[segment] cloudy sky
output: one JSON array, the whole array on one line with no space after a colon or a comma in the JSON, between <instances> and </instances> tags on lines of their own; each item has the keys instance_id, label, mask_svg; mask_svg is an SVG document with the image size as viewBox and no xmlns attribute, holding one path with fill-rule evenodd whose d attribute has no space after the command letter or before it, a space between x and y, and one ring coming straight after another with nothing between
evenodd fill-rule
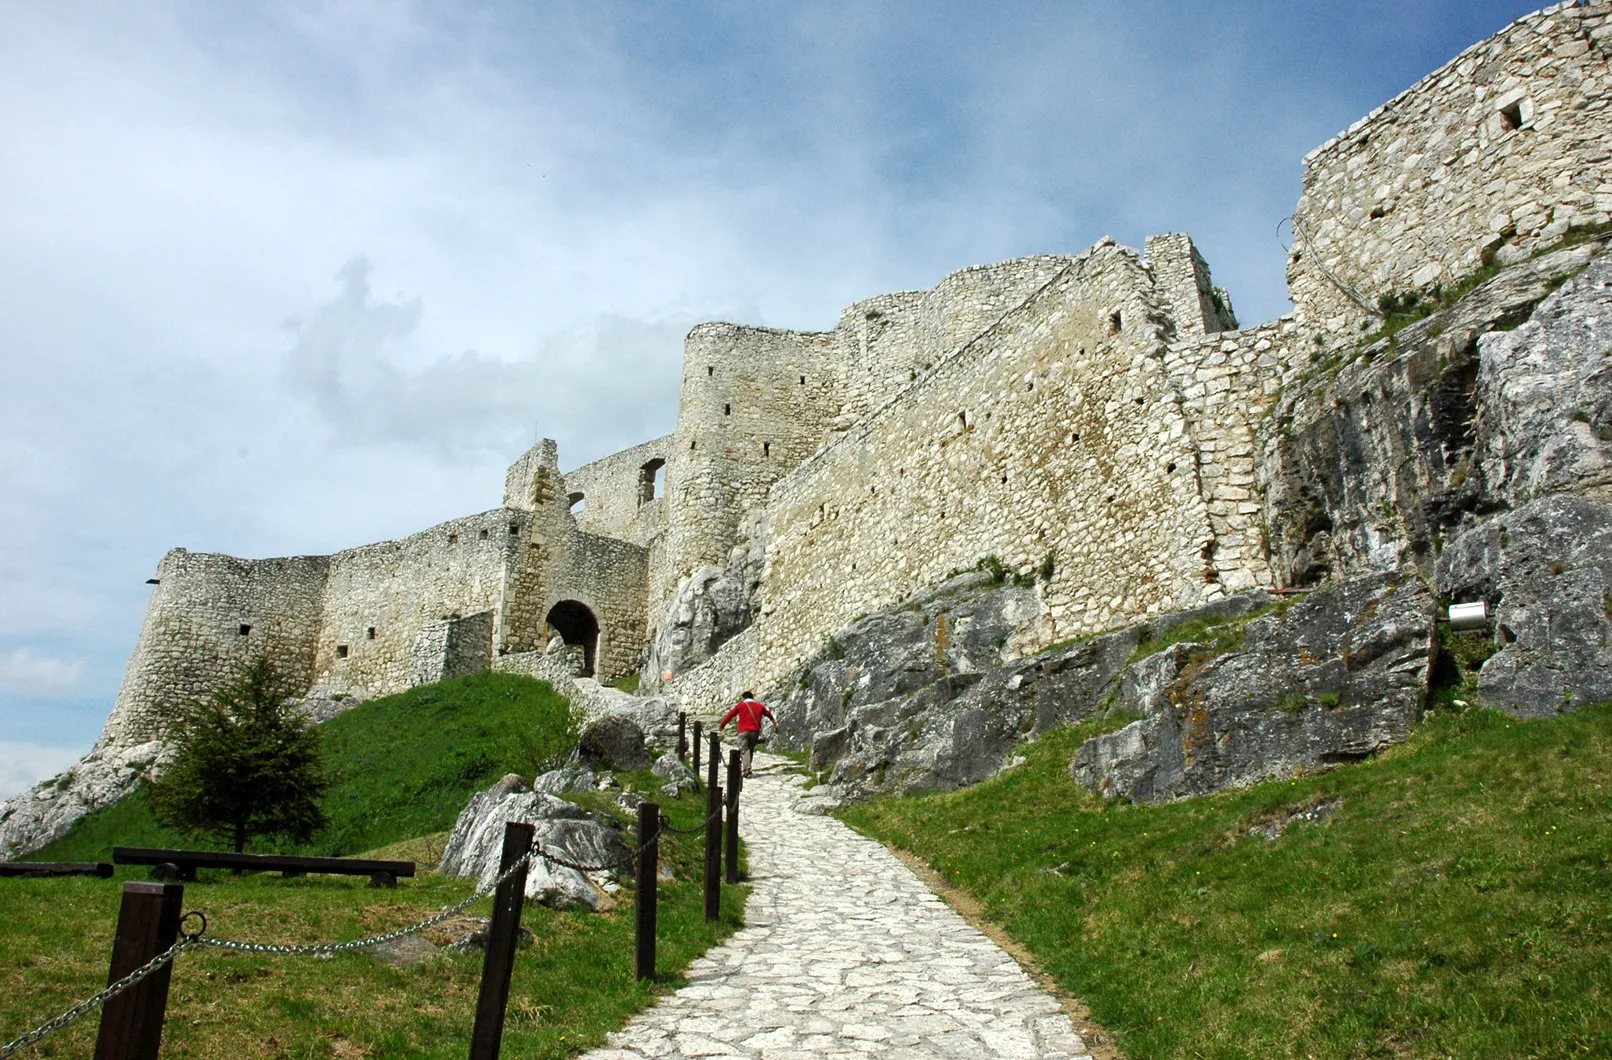
<instances>
[{"instance_id":1,"label":"cloudy sky","mask_svg":"<svg viewBox=\"0 0 1612 1060\"><path fill-rule=\"evenodd\" d=\"M567 468L672 428L683 332L706 318L801 328L831 327L840 305L881 292L924 287L962 266L1038 252L1076 252L1107 233L1136 247L1151 232L1190 230L1247 324L1286 310L1277 225L1297 200L1302 154L1532 5L1491 0L1366 0L1358 3L1172 2L666 4L409 2L95 3L0 1L0 679L0 796L65 766L95 740L134 647L155 562L172 546L253 556L324 552L403 534L498 504L504 467L540 434L557 438Z\"/></svg>"}]
</instances>

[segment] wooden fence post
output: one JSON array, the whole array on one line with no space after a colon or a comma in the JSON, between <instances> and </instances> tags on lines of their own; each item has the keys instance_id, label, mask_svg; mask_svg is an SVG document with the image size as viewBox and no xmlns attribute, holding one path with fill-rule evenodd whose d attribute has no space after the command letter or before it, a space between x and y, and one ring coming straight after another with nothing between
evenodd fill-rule
<instances>
[{"instance_id":1,"label":"wooden fence post","mask_svg":"<svg viewBox=\"0 0 1612 1060\"><path fill-rule=\"evenodd\" d=\"M470 1049L470 1060L498 1060L524 899L529 863L512 874L496 888L494 909L488 932L483 972ZM535 824L508 821L505 829L499 875L503 875L532 848Z\"/></svg>"},{"instance_id":2,"label":"wooden fence post","mask_svg":"<svg viewBox=\"0 0 1612 1060\"><path fill-rule=\"evenodd\" d=\"M702 723L697 718L693 724L692 750L693 758L692 770L694 774L696 786L698 785L701 768L702 740L701 742Z\"/></svg>"},{"instance_id":3,"label":"wooden fence post","mask_svg":"<svg viewBox=\"0 0 1612 1060\"><path fill-rule=\"evenodd\" d=\"M720 894L722 870L722 821L723 789L718 782L721 757L720 737L715 731L708 734L709 745L707 760L707 822L705 856L705 900L704 919L708 922L718 921L720 914Z\"/></svg>"},{"instance_id":4,"label":"wooden fence post","mask_svg":"<svg viewBox=\"0 0 1612 1060\"><path fill-rule=\"evenodd\" d=\"M181 916L184 887L176 883L128 882L124 886L108 978L108 986L130 974L172 946L176 942ZM158 1060L172 969L170 962L136 985L107 1002L102 1011L94 1060Z\"/></svg>"},{"instance_id":5,"label":"wooden fence post","mask_svg":"<svg viewBox=\"0 0 1612 1060\"><path fill-rule=\"evenodd\" d=\"M687 717L685 712L679 710L678 717L677 756L680 761L685 761L688 754L688 745L686 729Z\"/></svg>"},{"instance_id":6,"label":"wooden fence post","mask_svg":"<svg viewBox=\"0 0 1612 1060\"><path fill-rule=\"evenodd\" d=\"M635 970L637 979L653 979L655 974L656 953L658 857L659 806L651 802L643 802L638 808L638 847L636 869L636 950Z\"/></svg>"},{"instance_id":7,"label":"wooden fence post","mask_svg":"<svg viewBox=\"0 0 1612 1060\"><path fill-rule=\"evenodd\" d=\"M729 752L727 768L727 797L724 846L726 883L733 885L740 883L738 841L738 807L742 781L739 750L733 748Z\"/></svg>"}]
</instances>

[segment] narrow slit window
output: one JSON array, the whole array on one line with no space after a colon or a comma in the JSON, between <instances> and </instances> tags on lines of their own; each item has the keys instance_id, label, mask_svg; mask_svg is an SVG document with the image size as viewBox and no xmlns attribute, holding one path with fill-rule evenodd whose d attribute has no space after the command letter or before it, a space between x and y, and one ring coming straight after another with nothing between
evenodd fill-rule
<instances>
[{"instance_id":1,"label":"narrow slit window","mask_svg":"<svg viewBox=\"0 0 1612 1060\"><path fill-rule=\"evenodd\" d=\"M708 377L714 376L714 366L708 366L707 371Z\"/></svg>"},{"instance_id":2,"label":"narrow slit window","mask_svg":"<svg viewBox=\"0 0 1612 1060\"><path fill-rule=\"evenodd\" d=\"M724 404L724 416L731 415L731 404Z\"/></svg>"},{"instance_id":3,"label":"narrow slit window","mask_svg":"<svg viewBox=\"0 0 1612 1060\"><path fill-rule=\"evenodd\" d=\"M770 457L770 442L764 442L762 447L764 457Z\"/></svg>"},{"instance_id":4,"label":"narrow slit window","mask_svg":"<svg viewBox=\"0 0 1612 1060\"><path fill-rule=\"evenodd\" d=\"M802 374L799 378L799 385L805 385L806 381L806 377Z\"/></svg>"},{"instance_id":5,"label":"narrow slit window","mask_svg":"<svg viewBox=\"0 0 1612 1060\"><path fill-rule=\"evenodd\" d=\"M367 639L372 640L376 639L377 632L376 627L368 627L367 632Z\"/></svg>"}]
</instances>

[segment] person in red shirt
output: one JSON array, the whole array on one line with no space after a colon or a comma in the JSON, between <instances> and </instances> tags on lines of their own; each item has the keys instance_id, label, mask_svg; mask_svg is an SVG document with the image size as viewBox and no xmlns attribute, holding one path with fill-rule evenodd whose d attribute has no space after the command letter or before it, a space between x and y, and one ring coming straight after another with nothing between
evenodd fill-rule
<instances>
[{"instance_id":1,"label":"person in red shirt","mask_svg":"<svg viewBox=\"0 0 1612 1060\"><path fill-rule=\"evenodd\" d=\"M765 705L755 699L753 692L748 690L743 693L739 703L722 718L718 729L724 729L729 722L737 717L737 729L741 742L741 767L744 778L751 776L754 750L762 734L763 718L771 718L776 729L777 719Z\"/></svg>"}]
</instances>

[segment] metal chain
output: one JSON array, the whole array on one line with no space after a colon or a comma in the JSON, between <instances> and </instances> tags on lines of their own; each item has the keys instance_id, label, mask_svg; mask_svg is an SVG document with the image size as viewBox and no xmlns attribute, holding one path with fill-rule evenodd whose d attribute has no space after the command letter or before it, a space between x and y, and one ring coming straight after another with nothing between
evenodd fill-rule
<instances>
[{"instance_id":1,"label":"metal chain","mask_svg":"<svg viewBox=\"0 0 1612 1060\"><path fill-rule=\"evenodd\" d=\"M198 943L194 936L185 936L176 941L172 946L123 978L35 1029L26 1033L0 1048L0 1060L9 1057L71 1023L108 1001L135 986L162 967L175 959L180 952Z\"/></svg>"},{"instance_id":2,"label":"metal chain","mask_svg":"<svg viewBox=\"0 0 1612 1060\"><path fill-rule=\"evenodd\" d=\"M660 829L656 834L657 839L660 833L667 833L683 835L691 835L698 834L707 828L711 823L720 817L720 807L698 825L688 829L681 829L662 823Z\"/></svg>"},{"instance_id":3,"label":"metal chain","mask_svg":"<svg viewBox=\"0 0 1612 1060\"><path fill-rule=\"evenodd\" d=\"M198 935L193 940L198 944L235 951L300 956L332 955L377 945L420 932L451 918L481 899L488 896L539 853L535 848L527 852L496 879L464 900L413 925L378 936L339 943L307 945L287 945L238 941Z\"/></svg>"},{"instance_id":4,"label":"metal chain","mask_svg":"<svg viewBox=\"0 0 1612 1060\"><path fill-rule=\"evenodd\" d=\"M620 864L583 865L567 859L557 854L545 850L539 845L534 844L534 852L535 856L541 857L547 862L576 870L585 873L608 871L620 871Z\"/></svg>"}]
</instances>

